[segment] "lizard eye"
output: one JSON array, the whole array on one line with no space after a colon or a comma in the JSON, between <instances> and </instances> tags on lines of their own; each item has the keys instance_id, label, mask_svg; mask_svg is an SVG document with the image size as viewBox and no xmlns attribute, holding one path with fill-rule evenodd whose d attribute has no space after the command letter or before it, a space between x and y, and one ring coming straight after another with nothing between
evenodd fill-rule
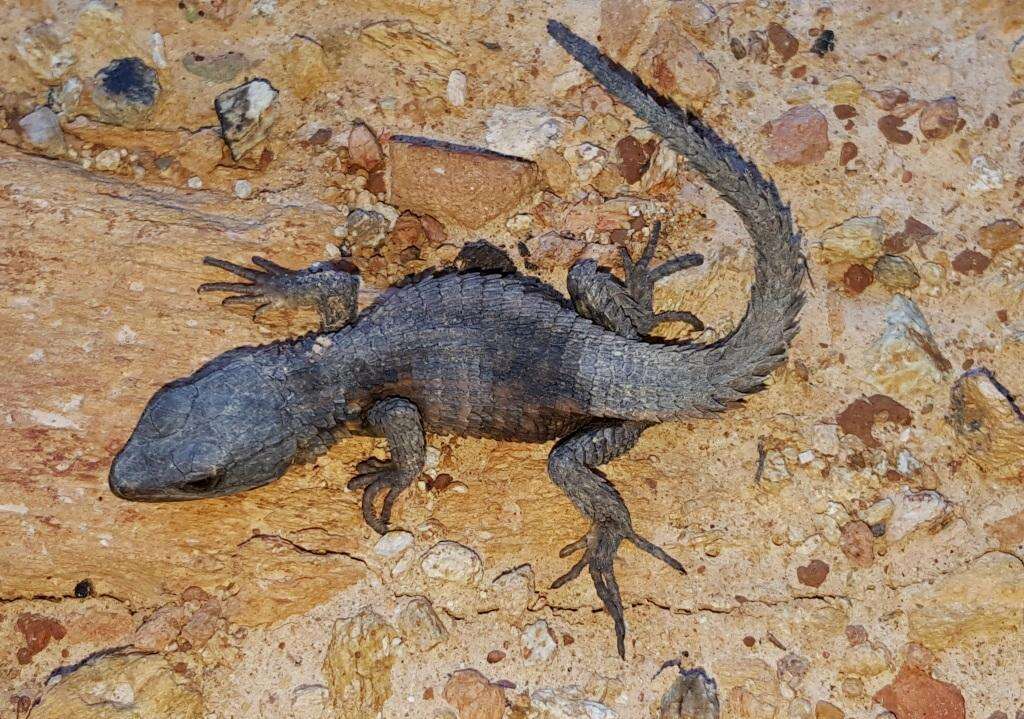
<instances>
[{"instance_id":1,"label":"lizard eye","mask_svg":"<svg viewBox=\"0 0 1024 719\"><path fill-rule=\"evenodd\" d=\"M189 481L182 485L181 489L187 492L192 492L200 494L209 492L215 490L224 476L224 472L215 472L205 477Z\"/></svg>"}]
</instances>

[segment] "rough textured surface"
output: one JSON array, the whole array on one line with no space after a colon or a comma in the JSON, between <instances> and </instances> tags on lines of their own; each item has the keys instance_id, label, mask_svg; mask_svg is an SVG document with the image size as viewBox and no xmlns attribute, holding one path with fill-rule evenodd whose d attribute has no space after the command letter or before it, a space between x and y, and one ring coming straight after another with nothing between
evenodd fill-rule
<instances>
[{"instance_id":1,"label":"rough textured surface","mask_svg":"<svg viewBox=\"0 0 1024 719\"><path fill-rule=\"evenodd\" d=\"M614 658L598 600L587 585L548 588L564 567L556 552L586 528L544 476L546 447L438 438L423 482L407 494L395 517L415 542L397 556L381 557L344 482L375 443L357 439L262 491L208 502L153 506L116 504L105 488L106 467L154 388L225 349L312 327L312 318L272 312L256 327L192 289L219 277L197 260L208 253L241 262L256 252L295 267L323 257L349 210L379 211L394 222L366 171L348 169L347 134L358 119L379 133L414 134L488 148L488 120L497 108L535 108L557 122L534 125L568 170L560 191L539 191L512 212L471 231L445 222L448 237L408 262L379 248L381 268L363 272L374 287L485 235L508 248L572 226L579 253L615 258L618 243L639 249L629 223L675 215L664 253L702 251L705 265L658 287L659 309L690 308L717 332L727 330L742 314L751 259L742 226L692 171L663 149L629 192L604 196L576 173L584 166L570 149L586 142L611 152L624 136L651 139L628 111L595 93L581 71L543 38L549 12L593 38L616 4L490 5L424 0L331 6L297 0L273 3L185 3L60 4L53 41L35 42L47 12L33 2L3 7L0 216L7 367L0 391L5 431L0 478L0 628L0 717L16 716L14 697L39 698L47 674L100 650L132 644L135 629L166 604L198 612L182 595L195 585L222 601L224 620L203 647L187 645L177 629L156 657L202 695L203 717L319 717L332 710L324 664L334 622L371 606L393 627L409 596L428 597L450 637L425 653L404 638L395 647L384 717L428 717L454 710L441 695L453 671L475 667L492 682L510 682L507 713L614 710L619 717L648 717L675 681L674 671L653 674L667 658L704 668L717 682L723 717L811 716L820 700L853 717L875 717L884 710L871 698L898 676L919 594L965 570L994 548L1022 557L1020 483L983 471L948 422L951 386L966 364L988 367L1012 393L1022 393L1021 241L979 231L999 220L1019 217L1021 104L1008 103L1022 81L1011 73L1011 49L1024 32L1019 4L978 2L774 4L712 4L720 34L678 27L720 73L720 90L703 110L720 131L769 168L763 125L796 104L812 104L827 117L832 148L819 164L770 169L807 236L814 287L791 361L772 386L723 424L698 421L656 428L609 471L646 531L690 565L684 580L638 553L624 552L619 565L635 654L627 665ZM851 297L841 279L854 261L815 256L823 231L853 216L881 218L886 239L915 217L937 234L905 252L921 273L921 285L907 291L954 370L907 404L907 423L873 422L874 447L840 431L836 448L817 449L819 432L857 399L878 393L867 367L867 347L881 335L892 291L878 281ZM279 91L279 115L266 140L237 165L202 133L218 124L212 99L246 77L213 84L183 67L185 54L214 55L240 51ZM997 629L935 651L930 677L957 687L970 717L1021 710L1019 632ZM87 92L75 103L72 76L88 82L101 67L120 57L140 57L158 72L162 94L143 128L132 130L74 119L89 112ZM941 492L953 513L895 540L879 535L871 567L856 567L842 552L842 527L856 518L872 527L901 487ZM884 113L863 91L890 86L923 101L956 95L963 127L943 139L925 140L913 116L899 128L916 136L908 145L889 145L875 124ZM69 110L60 115L70 164L27 156L17 122L46 100L49 88ZM444 539L471 547L484 563L479 587L465 588L423 576L418 559ZM332 71L305 101L297 100L299 81L280 61L296 34L316 38ZM640 60L667 5L627 3L618 29L627 66ZM788 29L801 49L783 65L777 51L735 59L727 39L765 31L771 21ZM16 656L28 641L15 625L23 613L49 618L67 629L21 666ZM560 644L549 663L528 665L521 657L521 630L545 618ZM561 287L570 262L551 254L515 260ZM794 572L816 558L832 567L821 587L800 586ZM760 444L786 468L779 482L756 482ZM958 273L952 259L968 248L992 258L981 275ZM466 104L449 107L445 86L454 68L468 76ZM836 31L836 50L820 59L805 52L822 26ZM780 679L776 662L792 651L807 659L805 675ZM982 155L1001 181L978 194L972 160ZM527 563L531 571L511 598L493 580ZM93 159L106 148L126 152L115 170L97 172ZM855 142L860 154L840 169L837 148ZM166 69L153 62L153 32L162 34ZM858 116L839 121L830 108L846 102ZM968 584L967 614L987 588ZM384 21L404 22L387 33L359 28ZM252 183L248 201L233 196L238 179ZM83 579L92 579L92 595L75 596ZM897 464L905 448L921 465ZM442 473L453 478L442 490L431 481Z\"/></svg>"}]
</instances>

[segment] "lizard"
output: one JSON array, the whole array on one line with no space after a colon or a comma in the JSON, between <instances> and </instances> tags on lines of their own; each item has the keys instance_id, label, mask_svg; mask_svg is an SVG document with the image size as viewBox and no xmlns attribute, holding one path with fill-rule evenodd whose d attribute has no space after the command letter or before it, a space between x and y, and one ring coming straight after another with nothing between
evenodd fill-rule
<instances>
[{"instance_id":1,"label":"lizard","mask_svg":"<svg viewBox=\"0 0 1024 719\"><path fill-rule=\"evenodd\" d=\"M165 385L150 399L129 439L112 462L108 487L120 498L139 501L173 501L217 497L262 486L283 476L291 465L311 462L348 436L385 438L390 457L359 462L348 489L362 492L362 517L378 534L387 532L395 502L425 468L426 433L540 443L554 441L547 458L548 476L591 523L587 533L561 550L560 557L581 556L551 587L558 588L588 570L601 603L613 622L618 654L624 659L626 629L623 605L612 562L625 541L685 574L683 564L636 531L627 505L600 468L630 450L651 425L684 418L713 418L764 387L769 374L785 361L804 299L801 237L774 183L694 114L650 89L635 75L557 21L550 20L548 33L605 88L690 163L738 214L754 243L754 277L744 317L728 334L713 342L669 342L648 335L660 322L681 320L702 326L690 313L656 313L652 301L654 283L672 273L701 263L701 255L684 255L653 266L660 225L652 226L649 242L636 261L623 249L624 281L585 259L571 266L567 280L568 297L536 278L521 274L505 251L483 240L463 246L452 268L420 275L386 290L363 311L356 309L360 280L354 267L342 261L321 262L293 271L257 256L252 268L213 258L203 260L248 281L205 283L199 291L232 293L222 303L253 305L256 315L269 307L313 306L320 313L321 329L300 337L228 350L188 376Z\"/></svg>"}]
</instances>

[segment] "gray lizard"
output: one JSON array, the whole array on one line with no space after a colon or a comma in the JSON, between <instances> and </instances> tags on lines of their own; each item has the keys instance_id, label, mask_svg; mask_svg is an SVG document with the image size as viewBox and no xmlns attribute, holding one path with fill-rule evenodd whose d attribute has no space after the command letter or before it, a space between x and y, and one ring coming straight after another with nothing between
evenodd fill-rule
<instances>
[{"instance_id":1,"label":"gray lizard","mask_svg":"<svg viewBox=\"0 0 1024 719\"><path fill-rule=\"evenodd\" d=\"M624 539L683 573L682 564L636 532L622 497L598 468L632 449L646 428L663 421L713 416L764 387L765 378L784 361L803 301L800 238L774 184L695 116L645 87L638 78L562 25L551 20L547 28L555 40L692 165L735 208L755 243L755 276L745 317L731 333L713 344L659 342L646 337L654 326L669 319L700 323L689 313L655 313L651 303L653 283L667 274L701 263L700 255L686 255L652 268L658 235L657 225L641 258L624 257L625 281L620 281L588 260L573 265L568 276L569 299L541 281L521 275L504 252L482 241L464 247L453 269L422 275L388 290L361 313L356 308L359 279L348 264L318 263L302 271L288 270L262 258L252 258L257 270L210 258L205 261L250 281L203 285L200 290L233 292L224 304L246 303L257 307L311 305L319 310L322 328L301 338L227 351L189 376L164 386L149 402L128 442L113 461L109 488L120 498L141 501L169 501L216 497L262 486L282 476L291 465L312 461L340 439L356 434L386 438L391 457L361 461L348 488L362 491L362 515L375 531L385 533L395 501L425 467L425 433L528 442L556 441L548 456L548 474L592 524L587 534L560 551L563 558L582 551L582 557L552 586L559 587L588 569L599 597L614 622L619 655L624 656L625 622L612 562Z\"/></svg>"}]
</instances>

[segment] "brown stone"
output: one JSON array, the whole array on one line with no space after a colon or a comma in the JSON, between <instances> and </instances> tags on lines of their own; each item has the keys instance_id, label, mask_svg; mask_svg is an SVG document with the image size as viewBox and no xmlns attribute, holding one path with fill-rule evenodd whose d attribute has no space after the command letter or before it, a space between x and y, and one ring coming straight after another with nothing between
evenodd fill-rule
<instances>
[{"instance_id":1,"label":"brown stone","mask_svg":"<svg viewBox=\"0 0 1024 719\"><path fill-rule=\"evenodd\" d=\"M501 719L505 709L504 690L499 686L491 683L478 671L471 669L462 669L454 672L445 687L442 695L448 703L455 707L458 712L459 719Z\"/></svg>"},{"instance_id":2,"label":"brown stone","mask_svg":"<svg viewBox=\"0 0 1024 719\"><path fill-rule=\"evenodd\" d=\"M356 123L349 134L348 146L349 160L356 166L369 171L375 170L383 160L383 153L376 134L366 125L362 123Z\"/></svg>"},{"instance_id":3,"label":"brown stone","mask_svg":"<svg viewBox=\"0 0 1024 719\"><path fill-rule=\"evenodd\" d=\"M649 166L654 148L653 143L642 144L634 136L626 136L616 143L616 155L618 159L617 167L622 176L628 183L632 184L639 181L646 172Z\"/></svg>"},{"instance_id":4,"label":"brown stone","mask_svg":"<svg viewBox=\"0 0 1024 719\"><path fill-rule=\"evenodd\" d=\"M952 263L953 269L962 274L968 275L981 276L991 263L991 259L987 256L974 250L963 250L954 258Z\"/></svg>"},{"instance_id":5,"label":"brown stone","mask_svg":"<svg viewBox=\"0 0 1024 719\"><path fill-rule=\"evenodd\" d=\"M934 140L942 139L950 135L956 127L959 119L958 103L956 97L945 97L940 99L926 103L922 109L918 119L921 132L927 139Z\"/></svg>"},{"instance_id":6,"label":"brown stone","mask_svg":"<svg viewBox=\"0 0 1024 719\"><path fill-rule=\"evenodd\" d=\"M815 588L820 586L825 580L829 573L829 565L822 561L817 559L813 559L806 565L798 567L796 571L797 577L801 584Z\"/></svg>"},{"instance_id":7,"label":"brown stone","mask_svg":"<svg viewBox=\"0 0 1024 719\"><path fill-rule=\"evenodd\" d=\"M797 40L787 29L775 22L770 22L767 27L766 32L773 49L779 54L783 62L787 61L795 55L799 48L799 44Z\"/></svg>"},{"instance_id":8,"label":"brown stone","mask_svg":"<svg viewBox=\"0 0 1024 719\"><path fill-rule=\"evenodd\" d=\"M874 537L869 526L861 521L851 521L842 527L840 547L844 554L855 566L863 568L871 566L874 560Z\"/></svg>"},{"instance_id":9,"label":"brown stone","mask_svg":"<svg viewBox=\"0 0 1024 719\"><path fill-rule=\"evenodd\" d=\"M859 153L859 148L853 142L845 141L841 147L840 154L840 165L844 166L857 157Z\"/></svg>"},{"instance_id":10,"label":"brown stone","mask_svg":"<svg viewBox=\"0 0 1024 719\"><path fill-rule=\"evenodd\" d=\"M532 192L538 181L536 166L530 162L497 154L483 149L457 146L416 138L395 138L389 142L389 202L405 210L429 214L447 224L453 223L469 229L475 229L498 217L505 217Z\"/></svg>"},{"instance_id":11,"label":"brown stone","mask_svg":"<svg viewBox=\"0 0 1024 719\"><path fill-rule=\"evenodd\" d=\"M855 400L837 416L837 423L845 434L851 434L860 438L867 447L878 447L879 443L872 433L872 428L878 417L882 417L887 421L900 426L908 426L912 418L910 411L900 403L885 395L876 394L871 397Z\"/></svg>"},{"instance_id":12,"label":"brown stone","mask_svg":"<svg viewBox=\"0 0 1024 719\"><path fill-rule=\"evenodd\" d=\"M807 165L821 161L829 149L828 128L827 118L813 106L804 105L793 108L769 123L769 157L773 163L787 165Z\"/></svg>"},{"instance_id":13,"label":"brown stone","mask_svg":"<svg viewBox=\"0 0 1024 719\"><path fill-rule=\"evenodd\" d=\"M907 251L915 244L919 247L923 247L929 240L937 235L936 231L924 223L911 216L904 221L904 229L886 238L884 242L885 249L892 254L900 254Z\"/></svg>"},{"instance_id":14,"label":"brown stone","mask_svg":"<svg viewBox=\"0 0 1024 719\"><path fill-rule=\"evenodd\" d=\"M909 95L905 90L895 87L889 87L882 90L869 90L865 93L870 100L880 109L887 112L891 112L897 108L908 103L910 99Z\"/></svg>"},{"instance_id":15,"label":"brown stone","mask_svg":"<svg viewBox=\"0 0 1024 719\"><path fill-rule=\"evenodd\" d=\"M894 144L905 145L910 143L913 139L913 135L905 130L901 129L905 120L894 115L885 115L878 119L877 124L878 128L887 141Z\"/></svg>"},{"instance_id":16,"label":"brown stone","mask_svg":"<svg viewBox=\"0 0 1024 719\"><path fill-rule=\"evenodd\" d=\"M851 294L856 295L862 292L874 282L874 277L870 269L860 264L854 264L847 269L843 276L843 282L845 287Z\"/></svg>"},{"instance_id":17,"label":"brown stone","mask_svg":"<svg viewBox=\"0 0 1024 719\"><path fill-rule=\"evenodd\" d=\"M1024 242L1024 229L1018 221L1008 218L997 220L982 227L977 232L978 243L986 250L994 255L1008 250Z\"/></svg>"},{"instance_id":18,"label":"brown stone","mask_svg":"<svg viewBox=\"0 0 1024 719\"><path fill-rule=\"evenodd\" d=\"M875 694L874 699L899 719L965 719L966 712L964 699L959 689L951 684L934 679L930 675L915 667L903 665L893 682Z\"/></svg>"},{"instance_id":19,"label":"brown stone","mask_svg":"<svg viewBox=\"0 0 1024 719\"><path fill-rule=\"evenodd\" d=\"M857 109L851 105L845 104L840 104L833 107L833 112L838 119L845 120L857 116Z\"/></svg>"},{"instance_id":20,"label":"brown stone","mask_svg":"<svg viewBox=\"0 0 1024 719\"><path fill-rule=\"evenodd\" d=\"M23 635L25 646L17 649L17 657L19 664L28 664L34 656L47 647L52 640L59 640L64 638L66 634L66 629L61 623L49 617L32 613L23 613L17 619L15 625L16 630Z\"/></svg>"}]
</instances>

